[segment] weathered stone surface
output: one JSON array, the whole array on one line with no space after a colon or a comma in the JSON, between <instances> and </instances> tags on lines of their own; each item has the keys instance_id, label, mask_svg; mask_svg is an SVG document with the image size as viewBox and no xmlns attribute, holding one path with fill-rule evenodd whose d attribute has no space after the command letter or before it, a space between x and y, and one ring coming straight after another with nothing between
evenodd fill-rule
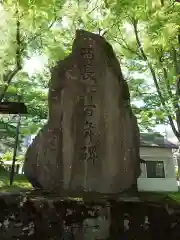
<instances>
[{"instance_id":1,"label":"weathered stone surface","mask_svg":"<svg viewBox=\"0 0 180 240\"><path fill-rule=\"evenodd\" d=\"M89 202L73 200L62 199L55 195L53 197L48 195L46 196L41 193L35 193L24 193L21 195L0 195L0 240L10 240L14 239L25 240L31 239L32 240L38 239L49 240L51 239L56 240L64 239L62 240L86 240L109 239L118 240L120 239L157 240L161 239L180 240L180 218L179 211L180 207L172 204L165 207L165 203L159 202L149 202L143 201L137 202L109 201L106 199L100 199L93 202L87 201Z\"/></svg>"},{"instance_id":2,"label":"weathered stone surface","mask_svg":"<svg viewBox=\"0 0 180 240\"><path fill-rule=\"evenodd\" d=\"M118 60L116 58L112 48L101 36L84 31L77 31L72 49L72 53L57 65L52 71L52 77L49 86L49 118L47 123L39 133L27 151L24 167L25 174L34 187L42 187L46 190L51 191L59 191L63 190L74 191L91 191L103 193L118 193L128 189L134 184L140 173L139 140L139 131L136 119L132 112L130 105L130 98L127 84L123 77Z\"/></svg>"}]
</instances>

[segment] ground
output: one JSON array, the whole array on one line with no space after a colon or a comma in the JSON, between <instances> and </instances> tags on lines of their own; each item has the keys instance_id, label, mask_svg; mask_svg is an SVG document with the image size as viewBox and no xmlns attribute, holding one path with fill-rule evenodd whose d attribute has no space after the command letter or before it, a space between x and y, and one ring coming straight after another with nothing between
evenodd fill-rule
<instances>
[{"instance_id":1,"label":"ground","mask_svg":"<svg viewBox=\"0 0 180 240\"><path fill-rule=\"evenodd\" d=\"M0 192L15 191L22 190L26 190L32 189L31 185L25 177L24 175L15 175L13 184L11 187L9 184L9 173L2 173L1 171L0 176ZM176 202L180 204L180 192L173 193L175 192L168 193L146 192L140 192L140 198L144 200L151 201L160 201L171 200Z\"/></svg>"},{"instance_id":2,"label":"ground","mask_svg":"<svg viewBox=\"0 0 180 240\"><path fill-rule=\"evenodd\" d=\"M1 171L0 176L0 192L9 191L14 191L22 189L30 189L32 188L31 185L25 177L24 175L15 175L13 184L11 187L9 183L10 174L8 173L2 173Z\"/></svg>"}]
</instances>

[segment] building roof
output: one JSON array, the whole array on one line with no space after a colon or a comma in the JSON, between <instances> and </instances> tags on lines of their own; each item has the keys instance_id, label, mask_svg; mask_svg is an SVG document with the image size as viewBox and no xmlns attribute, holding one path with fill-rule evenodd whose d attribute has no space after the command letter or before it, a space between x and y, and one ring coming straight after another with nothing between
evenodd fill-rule
<instances>
[{"instance_id":1,"label":"building roof","mask_svg":"<svg viewBox=\"0 0 180 240\"><path fill-rule=\"evenodd\" d=\"M164 136L159 133L153 132L151 133L140 133L140 146L143 147L148 147L161 148L178 149L178 145L176 145L164 138Z\"/></svg>"}]
</instances>

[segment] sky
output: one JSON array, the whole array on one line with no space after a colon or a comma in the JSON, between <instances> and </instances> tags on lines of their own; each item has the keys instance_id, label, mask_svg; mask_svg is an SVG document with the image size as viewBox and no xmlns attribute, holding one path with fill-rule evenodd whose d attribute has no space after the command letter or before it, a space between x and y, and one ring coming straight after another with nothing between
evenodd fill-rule
<instances>
[{"instance_id":1,"label":"sky","mask_svg":"<svg viewBox=\"0 0 180 240\"><path fill-rule=\"evenodd\" d=\"M24 68L23 70L27 72L28 72L29 76L31 76L35 73L37 72L41 72L43 70L44 66L44 61L45 63L43 56L35 56L25 61Z\"/></svg>"}]
</instances>

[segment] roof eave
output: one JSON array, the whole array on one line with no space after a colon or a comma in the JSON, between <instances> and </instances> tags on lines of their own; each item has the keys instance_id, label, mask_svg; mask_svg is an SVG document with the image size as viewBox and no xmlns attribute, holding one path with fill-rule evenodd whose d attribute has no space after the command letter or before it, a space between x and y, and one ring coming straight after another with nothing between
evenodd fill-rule
<instances>
[{"instance_id":1,"label":"roof eave","mask_svg":"<svg viewBox=\"0 0 180 240\"><path fill-rule=\"evenodd\" d=\"M140 145L140 147L154 148L159 148L172 149L178 149L179 147L175 145L173 146L158 146L144 145Z\"/></svg>"}]
</instances>

